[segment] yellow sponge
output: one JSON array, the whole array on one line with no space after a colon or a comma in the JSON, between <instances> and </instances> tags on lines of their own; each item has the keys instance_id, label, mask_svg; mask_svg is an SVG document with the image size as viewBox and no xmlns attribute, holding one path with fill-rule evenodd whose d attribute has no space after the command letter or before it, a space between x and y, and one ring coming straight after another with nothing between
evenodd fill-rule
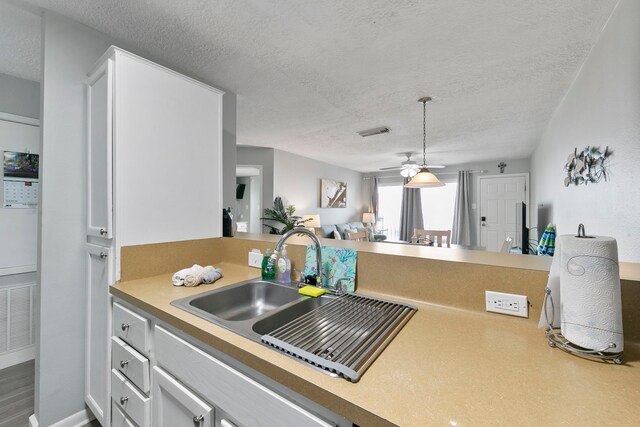
<instances>
[{"instance_id":1,"label":"yellow sponge","mask_svg":"<svg viewBox=\"0 0 640 427\"><path fill-rule=\"evenodd\" d=\"M299 289L299 293L305 295L313 297L317 297L322 295L326 293L326 289L319 288L314 286L305 286Z\"/></svg>"}]
</instances>

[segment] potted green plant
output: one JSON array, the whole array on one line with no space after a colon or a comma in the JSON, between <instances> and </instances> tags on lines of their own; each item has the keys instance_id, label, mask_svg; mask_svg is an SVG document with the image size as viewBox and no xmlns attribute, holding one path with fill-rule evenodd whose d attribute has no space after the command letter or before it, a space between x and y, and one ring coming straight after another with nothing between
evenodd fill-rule
<instances>
[{"instance_id":1,"label":"potted green plant","mask_svg":"<svg viewBox=\"0 0 640 427\"><path fill-rule=\"evenodd\" d=\"M279 196L274 199L273 209L264 209L263 217L259 219L282 224L282 226L267 224L262 224L269 229L269 234L277 234L281 235L296 227L302 226L307 220L302 220L301 216L294 215L295 211L295 206L293 205L284 206L282 199Z\"/></svg>"}]
</instances>

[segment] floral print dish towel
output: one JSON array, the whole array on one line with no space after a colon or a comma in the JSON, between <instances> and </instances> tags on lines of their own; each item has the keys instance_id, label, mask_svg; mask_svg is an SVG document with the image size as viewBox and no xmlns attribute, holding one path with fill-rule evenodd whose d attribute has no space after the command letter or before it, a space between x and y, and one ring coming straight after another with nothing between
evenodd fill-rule
<instances>
[{"instance_id":1,"label":"floral print dish towel","mask_svg":"<svg viewBox=\"0 0 640 427\"><path fill-rule=\"evenodd\" d=\"M357 251L349 248L338 248L323 246L321 247L322 255L322 270L323 272L322 283L334 288L339 279L346 278L350 281L342 281L341 284L342 289L347 292L354 292L355 290ZM307 245L304 273L305 276L317 274L316 269L316 254L314 245Z\"/></svg>"}]
</instances>

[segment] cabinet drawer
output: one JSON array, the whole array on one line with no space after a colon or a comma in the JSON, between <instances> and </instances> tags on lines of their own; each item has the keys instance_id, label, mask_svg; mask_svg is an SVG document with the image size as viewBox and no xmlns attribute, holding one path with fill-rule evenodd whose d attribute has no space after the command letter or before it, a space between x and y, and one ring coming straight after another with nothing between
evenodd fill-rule
<instances>
[{"instance_id":1,"label":"cabinet drawer","mask_svg":"<svg viewBox=\"0 0 640 427\"><path fill-rule=\"evenodd\" d=\"M116 370L112 369L112 373L111 377L112 383L112 391L111 395L114 402L137 424L141 427L149 427L149 408L150 398L146 397L139 391Z\"/></svg>"},{"instance_id":2,"label":"cabinet drawer","mask_svg":"<svg viewBox=\"0 0 640 427\"><path fill-rule=\"evenodd\" d=\"M111 407L112 405L112 412L111 417L112 423L112 427L136 427L134 423L128 419L128 418L124 413L119 407L119 406L112 402Z\"/></svg>"},{"instance_id":3,"label":"cabinet drawer","mask_svg":"<svg viewBox=\"0 0 640 427\"><path fill-rule=\"evenodd\" d=\"M141 390L148 394L150 390L149 371L149 360L143 356L122 340L116 337L112 337L112 368L123 374Z\"/></svg>"},{"instance_id":4,"label":"cabinet drawer","mask_svg":"<svg viewBox=\"0 0 640 427\"><path fill-rule=\"evenodd\" d=\"M214 427L215 418L214 408L202 400L186 387L158 367L153 367L154 386L153 399L153 407L154 427L170 427L194 425L200 427Z\"/></svg>"},{"instance_id":5,"label":"cabinet drawer","mask_svg":"<svg viewBox=\"0 0 640 427\"><path fill-rule=\"evenodd\" d=\"M113 303L113 334L122 339L141 353L148 355L150 347L149 343L148 320L117 303Z\"/></svg>"},{"instance_id":6,"label":"cabinet drawer","mask_svg":"<svg viewBox=\"0 0 640 427\"><path fill-rule=\"evenodd\" d=\"M290 401L175 335L160 327L156 326L154 331L155 349L158 364L213 404L233 416L240 424L248 426L322 426L327 427L332 425Z\"/></svg>"}]
</instances>

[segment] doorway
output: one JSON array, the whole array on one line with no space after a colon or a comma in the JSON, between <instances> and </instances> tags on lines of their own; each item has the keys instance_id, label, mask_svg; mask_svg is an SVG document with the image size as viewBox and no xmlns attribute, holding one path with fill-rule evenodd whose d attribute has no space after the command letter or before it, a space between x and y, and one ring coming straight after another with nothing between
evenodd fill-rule
<instances>
[{"instance_id":1,"label":"doorway","mask_svg":"<svg viewBox=\"0 0 640 427\"><path fill-rule=\"evenodd\" d=\"M236 165L236 203L235 218L236 228L238 232L258 233L262 232L261 220L263 203L262 198L262 165Z\"/></svg>"},{"instance_id":2,"label":"doorway","mask_svg":"<svg viewBox=\"0 0 640 427\"><path fill-rule=\"evenodd\" d=\"M508 237L519 243L522 237L517 225L517 203L523 202L527 205L526 224L528 228L529 214L529 173L507 174L484 176L478 178L480 214L479 238L480 246L485 247L487 251L498 252Z\"/></svg>"}]
</instances>

